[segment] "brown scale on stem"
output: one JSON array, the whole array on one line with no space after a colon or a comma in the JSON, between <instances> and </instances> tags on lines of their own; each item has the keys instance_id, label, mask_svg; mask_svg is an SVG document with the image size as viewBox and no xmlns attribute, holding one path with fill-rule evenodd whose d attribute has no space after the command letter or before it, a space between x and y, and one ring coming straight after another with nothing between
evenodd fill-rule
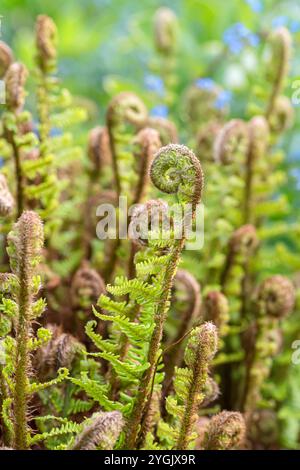
<instances>
[{"instance_id":1,"label":"brown scale on stem","mask_svg":"<svg viewBox=\"0 0 300 470\"><path fill-rule=\"evenodd\" d=\"M18 306L18 316L15 328L16 343L14 380L13 409L13 415L15 442L14 442L16 449L26 449L28 446L28 424L27 420L28 416L28 380L31 370L31 363L28 345L32 327L34 294L33 279L36 273L36 268L39 261L43 244L43 228L42 223L38 215L31 211L25 211L14 226L13 230L8 237L9 246L8 251L10 258L11 271L16 275L19 281L19 285L16 297L16 301Z\"/></svg>"},{"instance_id":2,"label":"brown scale on stem","mask_svg":"<svg viewBox=\"0 0 300 470\"><path fill-rule=\"evenodd\" d=\"M184 406L184 410L180 425L178 439L176 445L176 450L188 450L190 436L194 429L198 417L197 413L200 405L204 398L203 392L208 378L208 371L212 360L217 351L218 341L217 329L214 324L209 321L192 331L190 339L187 345L184 358L187 365L192 371L192 378Z\"/></svg>"},{"instance_id":3,"label":"brown scale on stem","mask_svg":"<svg viewBox=\"0 0 300 470\"><path fill-rule=\"evenodd\" d=\"M171 344L167 348L168 352L164 355L165 373L165 379L163 391L163 396L165 397L169 394L172 384L173 376L175 367L180 367L183 360L184 350L182 341L194 323L200 322L201 306L202 301L201 296L201 289L199 284L195 278L186 270L179 269L176 274L174 281L175 299L178 291L184 290L185 298L184 302L185 306L184 310L180 315L180 323L178 328L176 337L171 340Z\"/></svg>"}]
</instances>

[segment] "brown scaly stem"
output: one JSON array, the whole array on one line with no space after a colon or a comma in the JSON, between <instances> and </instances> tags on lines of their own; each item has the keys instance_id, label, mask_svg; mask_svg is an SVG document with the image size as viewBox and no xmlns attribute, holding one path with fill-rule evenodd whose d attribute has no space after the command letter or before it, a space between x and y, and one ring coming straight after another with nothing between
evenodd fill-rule
<instances>
[{"instance_id":1,"label":"brown scaly stem","mask_svg":"<svg viewBox=\"0 0 300 470\"><path fill-rule=\"evenodd\" d=\"M28 403L28 376L30 372L29 340L31 332L32 313L34 296L33 279L35 272L34 266L39 258L43 242L43 230L41 221L39 217L36 213L29 211L25 211L21 216L10 233L8 238L9 244L9 253L12 272L17 276L19 285L16 295L16 299L18 307L18 314L15 334L16 348L14 360L15 362L15 368L13 398L13 416L15 436L15 440L14 444L16 449L21 450L28 448L28 430L27 425Z\"/></svg>"},{"instance_id":2,"label":"brown scaly stem","mask_svg":"<svg viewBox=\"0 0 300 470\"><path fill-rule=\"evenodd\" d=\"M179 270L176 276L176 280L183 282L188 294L188 306L183 313L176 337L172 341L173 347L171 344L169 353L164 355L165 371L165 378L163 390L163 396L166 397L169 393L172 385L172 381L175 367L180 367L181 363L182 363L184 350L183 349L182 340L186 335L191 326L195 321L200 322L201 311L201 298L200 287L196 279L191 274L184 270Z\"/></svg>"},{"instance_id":3,"label":"brown scaly stem","mask_svg":"<svg viewBox=\"0 0 300 470\"><path fill-rule=\"evenodd\" d=\"M28 445L27 438L27 407L28 407L26 395L27 383L27 374L29 365L28 346L28 340L30 323L31 303L32 299L29 285L30 277L25 266L21 266L20 269L20 303L19 307L20 311L16 335L17 346L16 351L15 385L14 396L14 413L15 435L15 445L16 449L21 450L27 449Z\"/></svg>"},{"instance_id":4,"label":"brown scaly stem","mask_svg":"<svg viewBox=\"0 0 300 470\"><path fill-rule=\"evenodd\" d=\"M8 142L11 144L13 151L14 163L15 167L16 185L16 203L17 211L16 218L19 218L22 213L24 209L25 200L24 195L24 180L21 167L21 158L20 151L18 147L15 142L15 138L14 134L6 129L6 134Z\"/></svg>"},{"instance_id":5,"label":"brown scaly stem","mask_svg":"<svg viewBox=\"0 0 300 470\"><path fill-rule=\"evenodd\" d=\"M188 449L190 438L195 422L195 418L199 406L204 397L202 392L208 377L208 371L210 363L214 356L217 350L218 340L217 330L214 324L210 322L206 322L201 326L195 329L192 333L191 338L187 346L186 362L189 368L191 368L193 373L191 383L186 401L185 408L180 426L179 435L176 445L176 449L180 450L184 450Z\"/></svg>"},{"instance_id":6,"label":"brown scaly stem","mask_svg":"<svg viewBox=\"0 0 300 470\"><path fill-rule=\"evenodd\" d=\"M155 317L155 328L150 343L148 357L147 361L151 364L147 370L141 382L135 404L134 409L127 426L127 432L124 449L134 449L137 439L139 431L139 425L142 419L146 400L152 399L148 395L150 386L153 379L153 374L155 373L157 357L159 352L163 332L163 328L167 313L170 291L180 257L185 241L184 237L182 240L178 241L166 270L166 275L164 283L164 291L158 305Z\"/></svg>"}]
</instances>

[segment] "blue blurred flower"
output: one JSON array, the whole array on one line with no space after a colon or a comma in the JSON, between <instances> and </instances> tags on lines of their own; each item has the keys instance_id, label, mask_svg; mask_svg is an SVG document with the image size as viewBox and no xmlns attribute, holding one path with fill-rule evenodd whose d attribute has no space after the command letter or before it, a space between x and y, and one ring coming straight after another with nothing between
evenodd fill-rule
<instances>
[{"instance_id":1,"label":"blue blurred flower","mask_svg":"<svg viewBox=\"0 0 300 470\"><path fill-rule=\"evenodd\" d=\"M167 118L168 117L168 113L169 111L167 106L163 104L160 104L151 109L150 114L150 115L154 117L158 117Z\"/></svg>"},{"instance_id":2,"label":"blue blurred flower","mask_svg":"<svg viewBox=\"0 0 300 470\"><path fill-rule=\"evenodd\" d=\"M261 0L246 0L246 2L254 12L258 13L262 12L263 8L263 4Z\"/></svg>"},{"instance_id":3,"label":"blue blurred flower","mask_svg":"<svg viewBox=\"0 0 300 470\"><path fill-rule=\"evenodd\" d=\"M279 17L275 17L272 21L272 26L273 28L277 28L282 26L286 26L288 22L288 18L285 16L277 16Z\"/></svg>"},{"instance_id":4,"label":"blue blurred flower","mask_svg":"<svg viewBox=\"0 0 300 470\"><path fill-rule=\"evenodd\" d=\"M290 30L292 33L296 33L300 31L300 22L296 20L292 20L290 24Z\"/></svg>"},{"instance_id":5,"label":"blue blurred flower","mask_svg":"<svg viewBox=\"0 0 300 470\"><path fill-rule=\"evenodd\" d=\"M297 189L300 189L300 169L298 168L293 168L290 172L290 174L294 177L296 181L296 185Z\"/></svg>"},{"instance_id":6,"label":"blue blurred flower","mask_svg":"<svg viewBox=\"0 0 300 470\"><path fill-rule=\"evenodd\" d=\"M210 78L200 78L195 81L196 88L197 87L201 89L209 91L213 89L215 86L215 82Z\"/></svg>"},{"instance_id":7,"label":"blue blurred flower","mask_svg":"<svg viewBox=\"0 0 300 470\"><path fill-rule=\"evenodd\" d=\"M223 109L230 104L230 102L232 98L232 94L230 91L226 90L220 92L214 104L216 109L222 110Z\"/></svg>"},{"instance_id":8,"label":"blue blurred flower","mask_svg":"<svg viewBox=\"0 0 300 470\"><path fill-rule=\"evenodd\" d=\"M54 128L51 128L50 133L50 137L58 137L62 135L63 134L62 129L56 127L52 127Z\"/></svg>"},{"instance_id":9,"label":"blue blurred flower","mask_svg":"<svg viewBox=\"0 0 300 470\"><path fill-rule=\"evenodd\" d=\"M149 91L152 91L162 96L164 95L165 91L164 83L160 76L154 75L149 74L145 76L144 82L146 87Z\"/></svg>"},{"instance_id":10,"label":"blue blurred flower","mask_svg":"<svg viewBox=\"0 0 300 470\"><path fill-rule=\"evenodd\" d=\"M224 32L223 39L224 42L232 53L236 55L240 53L247 44L256 47L259 43L259 37L248 29L246 26L241 23L236 23L230 27Z\"/></svg>"},{"instance_id":11,"label":"blue blurred flower","mask_svg":"<svg viewBox=\"0 0 300 470\"><path fill-rule=\"evenodd\" d=\"M3 157L0 156L0 166L1 168L4 164L4 160Z\"/></svg>"}]
</instances>

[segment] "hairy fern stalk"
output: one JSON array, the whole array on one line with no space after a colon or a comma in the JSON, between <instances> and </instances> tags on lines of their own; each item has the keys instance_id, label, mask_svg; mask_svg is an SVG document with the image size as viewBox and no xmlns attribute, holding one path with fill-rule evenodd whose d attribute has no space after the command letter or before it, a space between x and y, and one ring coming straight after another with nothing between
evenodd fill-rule
<instances>
[{"instance_id":1,"label":"hairy fern stalk","mask_svg":"<svg viewBox=\"0 0 300 470\"><path fill-rule=\"evenodd\" d=\"M297 347L300 281L299 233L300 219L282 190L288 181L280 142L293 122L293 110L284 93L291 59L292 37L284 26L260 35L265 49L255 58L260 65L255 84L249 86L250 101L242 113L221 102L227 92L207 76L193 81L193 69L180 98L178 19L173 11L164 7L156 11L153 22L154 57L151 63L150 90L138 94L123 89L123 85L107 81L106 92L121 91L111 98L101 124L96 122L93 103L72 96L58 81L58 31L53 19L44 14L37 17L35 29L35 51L31 70L17 60L7 43L0 41L0 77L6 88L6 103L0 107L0 205L1 229L0 312L0 448L23 450L207 450L300 448L299 395L299 372L291 365L289 350ZM171 118L150 115L146 105L158 99L162 109L169 108ZM114 223L101 232L112 208ZM230 45L211 68L218 67L230 50ZM130 210L124 215L121 204L125 199ZM200 230L204 243L193 243ZM205 220L200 220L204 203Z\"/></svg>"}]
</instances>

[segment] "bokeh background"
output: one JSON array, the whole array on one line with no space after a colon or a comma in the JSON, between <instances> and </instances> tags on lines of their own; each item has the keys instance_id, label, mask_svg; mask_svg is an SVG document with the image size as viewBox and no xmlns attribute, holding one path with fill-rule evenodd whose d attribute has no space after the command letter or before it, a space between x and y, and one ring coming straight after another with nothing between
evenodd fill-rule
<instances>
[{"instance_id":1,"label":"bokeh background","mask_svg":"<svg viewBox=\"0 0 300 470\"><path fill-rule=\"evenodd\" d=\"M180 126L182 142L185 138L182 99L186 88L199 77L213 79L227 91L223 98L230 100L232 116L244 117L249 89L255 83L262 44L260 38L275 27L285 24L292 32L295 42L290 82L285 93L291 98L294 92L291 85L300 75L300 56L299 52L300 32L300 5L298 0L178 0L62 0L1 0L0 13L2 17L2 38L12 46L18 59L24 62L29 68L33 68L34 24L36 16L41 13L51 15L58 26L59 36L59 75L65 86L69 88L77 102L85 106L89 112L87 127L103 121L107 103L114 94L123 90L133 90L144 99L152 114L165 116L169 115ZM156 53L153 38L153 16L159 6L167 6L173 9L179 20L176 72L176 99L173 105L167 107L163 99L164 85L155 71ZM288 156L285 164L290 177L285 190L295 209L294 215L299 210L300 168L300 136L299 132L300 114L300 105L295 107L296 122L280 144L285 147Z\"/></svg>"}]
</instances>

